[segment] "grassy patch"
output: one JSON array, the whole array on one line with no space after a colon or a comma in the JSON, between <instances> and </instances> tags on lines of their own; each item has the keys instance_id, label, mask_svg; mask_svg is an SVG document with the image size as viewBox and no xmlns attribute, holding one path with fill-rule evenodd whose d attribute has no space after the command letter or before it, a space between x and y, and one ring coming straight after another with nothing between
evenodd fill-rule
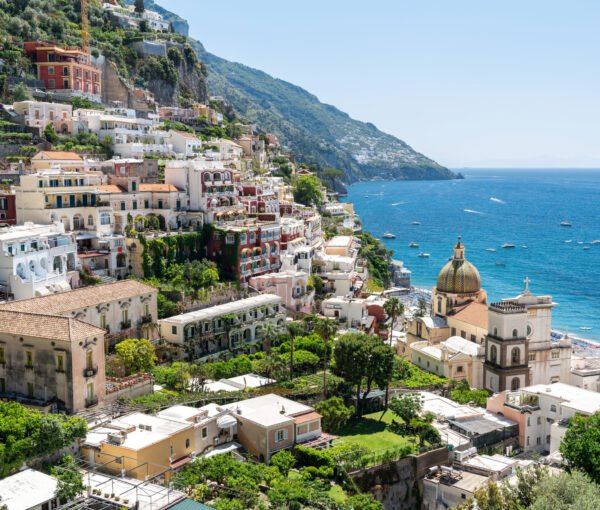
<instances>
[{"instance_id":1,"label":"grassy patch","mask_svg":"<svg viewBox=\"0 0 600 510\"><path fill-rule=\"evenodd\" d=\"M329 497L338 505L342 504L346 501L348 497L344 490L343 490L341 486L336 484L336 485L331 486L331 488L328 492Z\"/></svg>"}]
</instances>

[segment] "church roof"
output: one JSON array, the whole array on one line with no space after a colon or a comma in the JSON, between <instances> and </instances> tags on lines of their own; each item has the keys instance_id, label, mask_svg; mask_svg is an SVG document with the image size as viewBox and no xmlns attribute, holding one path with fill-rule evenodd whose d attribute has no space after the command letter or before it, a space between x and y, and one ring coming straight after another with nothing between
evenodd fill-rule
<instances>
[{"instance_id":1,"label":"church roof","mask_svg":"<svg viewBox=\"0 0 600 510\"><path fill-rule=\"evenodd\" d=\"M465 249L460 238L454 248L454 257L443 267L438 276L436 287L438 291L443 292L457 294L473 294L478 292L481 288L481 281L479 273L475 266L464 258Z\"/></svg>"},{"instance_id":2,"label":"church roof","mask_svg":"<svg viewBox=\"0 0 600 510\"><path fill-rule=\"evenodd\" d=\"M487 330L488 326L488 309L486 305L478 302L471 302L453 314L452 317L461 321L475 326Z\"/></svg>"}]
</instances>

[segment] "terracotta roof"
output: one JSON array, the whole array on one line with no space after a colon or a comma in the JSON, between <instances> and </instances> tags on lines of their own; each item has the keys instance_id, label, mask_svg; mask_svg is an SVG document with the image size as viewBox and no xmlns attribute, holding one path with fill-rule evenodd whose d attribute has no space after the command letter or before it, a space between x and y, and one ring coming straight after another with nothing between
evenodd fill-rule
<instances>
[{"instance_id":1,"label":"terracotta roof","mask_svg":"<svg viewBox=\"0 0 600 510\"><path fill-rule=\"evenodd\" d=\"M488 309L487 305L476 302L472 302L452 315L452 317L467 323L487 330L488 326Z\"/></svg>"},{"instance_id":2,"label":"terracotta roof","mask_svg":"<svg viewBox=\"0 0 600 510\"><path fill-rule=\"evenodd\" d=\"M298 416L294 417L295 422L297 425L300 424L322 418L320 414L314 411L299 415L301 416Z\"/></svg>"},{"instance_id":3,"label":"terracotta roof","mask_svg":"<svg viewBox=\"0 0 600 510\"><path fill-rule=\"evenodd\" d=\"M98 188L101 192L102 191L113 193L122 193L124 190L120 187L116 185L106 184L108 185L99 185Z\"/></svg>"},{"instance_id":4,"label":"terracotta roof","mask_svg":"<svg viewBox=\"0 0 600 510\"><path fill-rule=\"evenodd\" d=\"M139 188L140 192L175 192L182 191L178 189L178 188L171 184L162 184L144 183L140 183Z\"/></svg>"},{"instance_id":5,"label":"terracotta roof","mask_svg":"<svg viewBox=\"0 0 600 510\"><path fill-rule=\"evenodd\" d=\"M12 311L0 310L0 331L1 333L67 341L77 341L94 335L99 336L106 334L104 330L75 319L64 317Z\"/></svg>"},{"instance_id":6,"label":"terracotta roof","mask_svg":"<svg viewBox=\"0 0 600 510\"><path fill-rule=\"evenodd\" d=\"M36 160L41 159L68 160L72 160L76 161L83 162L83 160L80 155L74 152L62 151L41 151L31 159Z\"/></svg>"},{"instance_id":7,"label":"terracotta roof","mask_svg":"<svg viewBox=\"0 0 600 510\"><path fill-rule=\"evenodd\" d=\"M0 305L0 311L5 310L52 315L57 314L62 314L87 307L95 306L101 303L120 300L158 291L155 288L135 280L122 280L117 282L101 285L91 286L51 295L10 302Z\"/></svg>"}]
</instances>

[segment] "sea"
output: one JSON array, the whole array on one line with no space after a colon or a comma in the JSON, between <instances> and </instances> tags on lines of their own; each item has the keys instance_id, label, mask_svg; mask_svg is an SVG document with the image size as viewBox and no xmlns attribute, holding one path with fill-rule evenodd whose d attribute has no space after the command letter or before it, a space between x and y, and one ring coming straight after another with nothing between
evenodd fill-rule
<instances>
[{"instance_id":1,"label":"sea","mask_svg":"<svg viewBox=\"0 0 600 510\"><path fill-rule=\"evenodd\" d=\"M435 285L438 272L451 256L458 236L462 236L466 249L465 255L478 269L490 302L518 295L525 288L524 280L528 277L530 290L537 295L551 295L557 304L553 312L553 328L600 342L600 242L593 244L594 239L600 241L600 170L529 170L469 169L462 170L465 180L441 181L376 181L356 183L349 187L347 201L353 202L364 228L385 243L412 273L412 286L430 289ZM386 230L396 235L396 239L382 239ZM504 243L514 244L515 248L501 248ZM429 258L419 258L419 253L429 253ZM419 248L408 247L411 242L419 243ZM560 226L563 221L570 222L571 227Z\"/></svg>"}]
</instances>

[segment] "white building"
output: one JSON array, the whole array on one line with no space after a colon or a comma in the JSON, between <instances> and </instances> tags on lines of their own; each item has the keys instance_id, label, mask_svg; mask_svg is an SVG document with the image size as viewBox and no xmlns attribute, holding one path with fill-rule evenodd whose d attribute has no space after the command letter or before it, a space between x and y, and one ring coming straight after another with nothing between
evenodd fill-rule
<instances>
[{"instance_id":1,"label":"white building","mask_svg":"<svg viewBox=\"0 0 600 510\"><path fill-rule=\"evenodd\" d=\"M357 328L363 325L368 315L367 310L367 304L366 300L362 299L342 297L333 297L322 301L322 314L326 317L333 318L345 323L348 328Z\"/></svg>"},{"instance_id":2,"label":"white building","mask_svg":"<svg viewBox=\"0 0 600 510\"><path fill-rule=\"evenodd\" d=\"M169 143L172 145L174 153L182 155L187 158L195 157L202 149L202 141L196 136L194 134L181 131L172 130L168 132L168 137Z\"/></svg>"},{"instance_id":3,"label":"white building","mask_svg":"<svg viewBox=\"0 0 600 510\"><path fill-rule=\"evenodd\" d=\"M73 129L72 105L68 104L41 102L35 101L24 101L14 103L13 108L15 112L19 115L18 121L29 127L38 127L41 133L48 124L52 124L55 132L62 134L71 134Z\"/></svg>"},{"instance_id":4,"label":"white building","mask_svg":"<svg viewBox=\"0 0 600 510\"><path fill-rule=\"evenodd\" d=\"M77 245L72 235L65 233L64 226L59 223L48 225L38 225L31 223L26 223L21 226L14 226L0 229L0 290L4 297L10 296L18 300L59 292L71 290L70 279L78 270L77 258Z\"/></svg>"},{"instance_id":5,"label":"white building","mask_svg":"<svg viewBox=\"0 0 600 510\"><path fill-rule=\"evenodd\" d=\"M0 505L6 506L7 510L48 510L59 507L59 501L56 495L58 488L58 481L53 477L32 469L26 469L15 474L0 480Z\"/></svg>"},{"instance_id":6,"label":"white building","mask_svg":"<svg viewBox=\"0 0 600 510\"><path fill-rule=\"evenodd\" d=\"M161 338L178 347L189 357L193 359L199 358L203 360L220 357L241 349L261 350L263 337L262 333L265 322L270 322L280 327L284 326L285 320L280 297L272 294L263 294L159 320Z\"/></svg>"}]
</instances>

